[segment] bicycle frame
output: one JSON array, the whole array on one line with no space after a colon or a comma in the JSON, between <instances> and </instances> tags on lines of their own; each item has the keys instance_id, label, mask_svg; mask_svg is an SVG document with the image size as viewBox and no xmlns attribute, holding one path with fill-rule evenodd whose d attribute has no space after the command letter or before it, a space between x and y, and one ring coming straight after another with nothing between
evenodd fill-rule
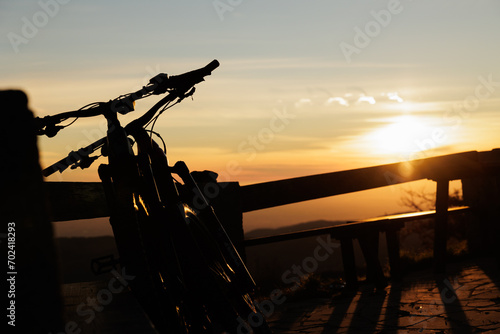
<instances>
[{"instance_id":1,"label":"bicycle frame","mask_svg":"<svg viewBox=\"0 0 500 334\"><path fill-rule=\"evenodd\" d=\"M177 98L180 101L194 92L193 84L199 82L215 68L214 61L204 68L169 78L167 83L149 88L150 93L175 86L171 92L140 117L123 127L118 120L118 113L126 113L128 102L136 98L132 94L121 100L119 109L114 102L100 104L91 110L90 117L101 113L107 120L108 136L78 151L83 154L72 159L67 158L44 170L44 175L63 170L73 163L85 164L90 154L100 147L105 147L108 157L108 164L99 165L99 175L102 181L110 211L110 221L120 257L120 264L131 275L136 277L131 283L132 290L158 330L163 333L198 333L209 327L216 331L222 332L239 325L238 314L246 315L259 312L247 294L255 289L255 283L219 220L191 175L185 163L181 161L170 167L166 155L148 134L144 127L161 109ZM51 135L58 131L57 122L68 117L76 117L85 114L79 111L48 117L41 133ZM129 136L133 137L137 145L137 154L133 151ZM258 333L270 333L265 321ZM184 184L176 182L171 173L179 175ZM136 96L145 96L147 92L142 92Z\"/></svg>"},{"instance_id":2,"label":"bicycle frame","mask_svg":"<svg viewBox=\"0 0 500 334\"><path fill-rule=\"evenodd\" d=\"M234 280L241 292L248 293L255 289L255 284L230 239L183 162L176 163L174 167L169 167L167 159L161 150L142 127L134 126L121 127L115 113L105 113L108 122L107 149L109 153L109 167L101 166L99 170L111 211L110 219L120 256L122 266L129 268L131 274L135 276L148 272L148 276L154 276L157 272L161 277L162 285L172 291L166 292L166 298L178 308L189 292L179 282L186 282L189 278L199 276L197 269L184 266L185 257L192 259L188 263L202 261L227 284ZM172 171L180 176L190 196L183 201L171 175ZM186 224L186 219L195 219L188 215L197 215L204 224L198 223L198 232L194 232ZM127 137L128 133L133 136L138 146L137 157L133 152ZM186 247L173 240L180 236L180 240L197 240L191 247ZM140 297L149 293L136 284L135 289ZM160 323L159 327L172 325L171 319L167 322L157 319ZM202 199L202 208L196 208L194 198ZM164 307L159 297L153 308ZM150 308L151 299L142 303L146 309ZM217 242L205 240L209 234L213 236ZM177 249L182 249L183 260L177 254ZM199 259L200 255L208 251L209 255ZM164 236L159 244L158 234ZM191 249L195 243L199 248ZM214 248L215 243L222 246ZM205 250L197 249L204 246ZM126 132L127 127L131 133ZM185 325L176 323L181 327Z\"/></svg>"},{"instance_id":3,"label":"bicycle frame","mask_svg":"<svg viewBox=\"0 0 500 334\"><path fill-rule=\"evenodd\" d=\"M173 295L178 289L164 290L151 278L156 274L155 263L159 263L156 254L147 251L148 233L144 215L145 207L139 207L144 204L139 192L148 194L148 192L140 189L141 181L136 159L124 128L120 124L115 113L104 114L108 121L107 143L109 155L109 165L101 165L99 169L99 175L102 181L110 211L110 220L119 254L121 266L126 268L127 272L138 279L131 282L132 289L158 329L165 331L180 332L183 325L176 317L166 318L150 316L158 313L158 309L163 310L162 314L175 314L175 309L165 310L169 307L173 308L180 306L174 301L180 298ZM156 291L164 291L165 296L158 296ZM171 302L165 303L162 298L166 298ZM166 239L165 244L170 240Z\"/></svg>"}]
</instances>

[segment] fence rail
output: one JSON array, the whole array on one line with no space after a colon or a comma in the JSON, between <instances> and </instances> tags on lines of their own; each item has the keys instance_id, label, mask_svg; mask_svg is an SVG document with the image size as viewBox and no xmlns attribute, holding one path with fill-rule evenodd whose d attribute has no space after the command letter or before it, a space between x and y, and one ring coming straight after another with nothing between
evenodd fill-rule
<instances>
[{"instance_id":1,"label":"fence rail","mask_svg":"<svg viewBox=\"0 0 500 334\"><path fill-rule=\"evenodd\" d=\"M493 153L500 161L500 152L483 152L471 151L461 153L429 158L363 168L301 177L249 185L241 187L242 211L246 212L309 200L349 193L424 179L439 180L453 180L477 176L489 172L486 162L490 160Z\"/></svg>"},{"instance_id":2,"label":"fence rail","mask_svg":"<svg viewBox=\"0 0 500 334\"><path fill-rule=\"evenodd\" d=\"M380 217L352 222L349 222L333 226L306 230L275 235L263 237L259 237L245 240L244 245L248 247L278 242L293 240L322 235L330 235L334 238L338 239L348 235L355 235L359 233L361 227L367 233L374 231L385 231L394 228L402 228L405 223L411 221L434 218L436 217L436 210L430 210L428 211L414 212ZM470 212L470 208L465 206L450 208L447 214L454 215Z\"/></svg>"},{"instance_id":3,"label":"fence rail","mask_svg":"<svg viewBox=\"0 0 500 334\"><path fill-rule=\"evenodd\" d=\"M242 213L268 208L310 200L371 189L424 179L439 180L447 181L468 178L475 178L490 175L500 175L500 148L495 150L482 152L472 151L436 157L356 169L287 179L242 186L237 190L240 201L240 209ZM71 220L104 217L109 215L105 200L104 193L100 182L46 182L54 221L67 221ZM235 194L225 194L231 197ZM72 204L70 208L68 202Z\"/></svg>"}]
</instances>

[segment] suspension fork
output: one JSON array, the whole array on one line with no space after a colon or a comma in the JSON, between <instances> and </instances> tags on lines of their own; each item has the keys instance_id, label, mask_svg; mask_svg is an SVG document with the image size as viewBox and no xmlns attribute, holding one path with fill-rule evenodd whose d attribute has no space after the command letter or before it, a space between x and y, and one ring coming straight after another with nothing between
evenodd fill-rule
<instances>
[{"instance_id":1,"label":"suspension fork","mask_svg":"<svg viewBox=\"0 0 500 334\"><path fill-rule=\"evenodd\" d=\"M160 282L156 279L158 263L154 263L156 258L145 249L149 249L148 240L147 227L145 231L143 212L139 208L140 204L135 201L140 198L141 186L139 170L136 159L125 130L120 124L114 112L110 110L105 116L108 122L107 140L109 165L100 165L99 172L110 208L110 220L120 256L120 262L128 274L135 277L131 282L132 289L158 328L162 328L166 332L178 332L181 325L175 315L175 308L170 295L159 286ZM159 308L167 313L167 317L158 316ZM159 292L166 294L160 296Z\"/></svg>"},{"instance_id":2,"label":"suspension fork","mask_svg":"<svg viewBox=\"0 0 500 334\"><path fill-rule=\"evenodd\" d=\"M170 172L171 169L168 164L168 160L165 153L161 149L157 143L151 138L143 128L133 130L132 134L138 144L139 152L148 156L151 167L151 170L154 176L157 191L161 202L167 205L170 203L176 203L179 199L179 193Z\"/></svg>"},{"instance_id":3,"label":"suspension fork","mask_svg":"<svg viewBox=\"0 0 500 334\"><path fill-rule=\"evenodd\" d=\"M133 136L137 143L138 151L137 160L142 180L140 186L146 201L149 205L151 212L149 226L153 239L162 241L157 245L159 251L156 255L160 261L159 265L167 271L172 277L164 277L165 281L171 282L171 286L175 286L184 281L180 263L183 260L178 256L178 252L175 245L178 238L182 235L183 228L179 222L184 222L183 217L183 213L177 205L178 201L177 189L169 172L166 157L158 146L143 128L129 128L128 131ZM177 289L173 293L177 293L181 291Z\"/></svg>"},{"instance_id":4,"label":"suspension fork","mask_svg":"<svg viewBox=\"0 0 500 334\"><path fill-rule=\"evenodd\" d=\"M191 207L195 208L199 216L213 236L219 244L221 253L235 271L236 279L240 286L245 291L249 292L255 289L256 285L252 277L224 228L217 217L213 209L206 199L193 178L186 164L182 161L178 161L172 168L174 172L180 176L184 183L191 192L192 196L191 199L192 203L188 203Z\"/></svg>"},{"instance_id":5,"label":"suspension fork","mask_svg":"<svg viewBox=\"0 0 500 334\"><path fill-rule=\"evenodd\" d=\"M134 203L134 196L137 186L137 167L132 149L126 133L117 118L116 112L110 110L104 114L108 122L107 143L109 165L101 165L99 168L99 173L105 192L110 212L110 222L112 227L120 257L121 264L133 275L148 269L143 259L144 254L141 234L137 222L137 215Z\"/></svg>"}]
</instances>

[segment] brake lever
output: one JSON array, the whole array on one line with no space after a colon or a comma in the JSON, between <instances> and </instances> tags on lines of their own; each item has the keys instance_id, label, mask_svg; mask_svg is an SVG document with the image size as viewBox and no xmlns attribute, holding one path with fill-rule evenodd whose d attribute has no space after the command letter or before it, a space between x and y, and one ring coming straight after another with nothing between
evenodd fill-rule
<instances>
[{"instance_id":1,"label":"brake lever","mask_svg":"<svg viewBox=\"0 0 500 334\"><path fill-rule=\"evenodd\" d=\"M51 126L47 126L45 130L43 130L44 134L48 137L51 138L57 135L57 134L60 130L64 128L64 126L56 125L49 125Z\"/></svg>"},{"instance_id":2,"label":"brake lever","mask_svg":"<svg viewBox=\"0 0 500 334\"><path fill-rule=\"evenodd\" d=\"M188 97L192 97L195 92L196 88L194 87L193 87L186 93L179 94L179 97L178 102L180 102L186 98Z\"/></svg>"},{"instance_id":3,"label":"brake lever","mask_svg":"<svg viewBox=\"0 0 500 334\"><path fill-rule=\"evenodd\" d=\"M54 137L60 130L64 128L64 126L59 125L55 122L51 116L47 116L42 118L37 117L35 118L34 123L37 135L45 135L50 138Z\"/></svg>"},{"instance_id":4,"label":"brake lever","mask_svg":"<svg viewBox=\"0 0 500 334\"><path fill-rule=\"evenodd\" d=\"M195 92L196 88L194 87L192 87L190 91L184 95L184 98L188 97L192 97Z\"/></svg>"},{"instance_id":5,"label":"brake lever","mask_svg":"<svg viewBox=\"0 0 500 334\"><path fill-rule=\"evenodd\" d=\"M168 85L165 84L163 85L160 84L167 82L169 78L168 74L164 73L160 73L154 77L149 80L149 84L153 85L149 88L152 90L153 94L158 95L165 93L168 89Z\"/></svg>"},{"instance_id":6,"label":"brake lever","mask_svg":"<svg viewBox=\"0 0 500 334\"><path fill-rule=\"evenodd\" d=\"M99 158L99 156L94 156L92 157L88 156L84 156L80 161L76 163L71 166L71 169L75 169L79 167L83 170L84 169L89 168L92 164L93 162Z\"/></svg>"}]
</instances>

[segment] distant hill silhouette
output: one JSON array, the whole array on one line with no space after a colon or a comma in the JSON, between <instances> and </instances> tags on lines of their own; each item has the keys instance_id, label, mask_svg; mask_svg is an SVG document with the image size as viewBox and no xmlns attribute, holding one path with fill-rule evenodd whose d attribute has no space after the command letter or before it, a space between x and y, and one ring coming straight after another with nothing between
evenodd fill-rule
<instances>
[{"instance_id":1,"label":"distant hill silhouette","mask_svg":"<svg viewBox=\"0 0 500 334\"><path fill-rule=\"evenodd\" d=\"M336 221L322 220L313 221L300 223L288 226L277 228L262 228L249 231L245 233L245 238L253 238L266 236L280 234L295 232L305 230L325 227L332 226L340 224L345 223L345 221Z\"/></svg>"},{"instance_id":2,"label":"distant hill silhouette","mask_svg":"<svg viewBox=\"0 0 500 334\"><path fill-rule=\"evenodd\" d=\"M302 239L250 247L246 247L247 265L253 276L258 282L263 280L280 281L282 276L286 271L291 269L293 265L302 266L304 259L314 256L314 251L318 246L318 237L311 237ZM92 273L90 267L91 259L110 254L118 255L113 237L108 236L84 238L86 237L57 238L56 243L59 253L63 283L93 281L100 278ZM252 230L245 234L245 238L253 238L337 225L345 221L337 221L317 220L274 229L268 228ZM314 272L322 272L327 271L342 272L342 265L340 248L335 248L334 252L324 261L318 261L318 269ZM363 267L363 258L356 241L355 243L356 258L358 266ZM319 237L326 241L326 236ZM385 253L385 247L381 251Z\"/></svg>"}]
</instances>

